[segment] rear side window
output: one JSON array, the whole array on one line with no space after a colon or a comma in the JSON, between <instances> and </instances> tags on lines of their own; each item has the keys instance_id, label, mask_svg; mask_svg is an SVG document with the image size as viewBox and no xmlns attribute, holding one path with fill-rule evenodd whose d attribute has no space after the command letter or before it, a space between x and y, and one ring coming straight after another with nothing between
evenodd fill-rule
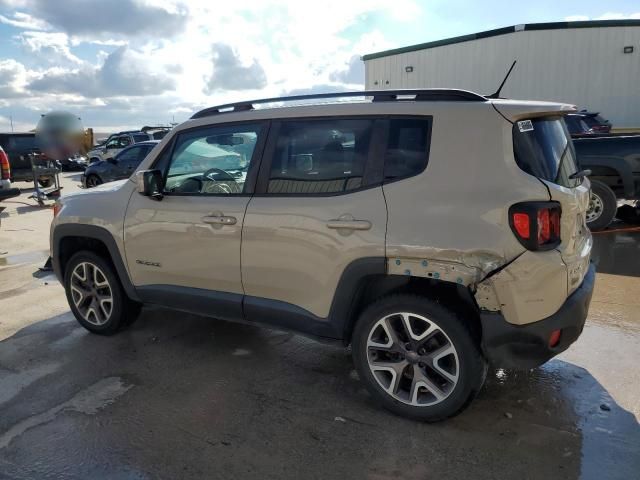
<instances>
[{"instance_id":1,"label":"rear side window","mask_svg":"<svg viewBox=\"0 0 640 480\"><path fill-rule=\"evenodd\" d=\"M149 139L149 135L145 134L135 134L134 136L133 134L134 143L137 143L150 140Z\"/></svg>"},{"instance_id":2,"label":"rear side window","mask_svg":"<svg viewBox=\"0 0 640 480\"><path fill-rule=\"evenodd\" d=\"M515 160L518 166L526 172L541 179L567 187L575 187L582 183L582 179L569 179L570 176L578 171L574 148L568 131L562 117L546 117L537 119L518 121L513 124L513 141Z\"/></svg>"},{"instance_id":3,"label":"rear side window","mask_svg":"<svg viewBox=\"0 0 640 480\"><path fill-rule=\"evenodd\" d=\"M390 119L389 124L389 134L384 163L384 180L390 180L412 176L421 173L426 167L428 159L430 121L426 119Z\"/></svg>"},{"instance_id":4,"label":"rear side window","mask_svg":"<svg viewBox=\"0 0 640 480\"><path fill-rule=\"evenodd\" d=\"M28 150L40 148L39 147L36 137L28 135L26 136L9 136L3 145L7 150Z\"/></svg>"},{"instance_id":5,"label":"rear side window","mask_svg":"<svg viewBox=\"0 0 640 480\"><path fill-rule=\"evenodd\" d=\"M278 136L266 193L275 194L319 194L348 192L362 187L365 167L370 148L373 120L369 119L346 119L338 120L325 120L287 121L282 123Z\"/></svg>"}]
</instances>

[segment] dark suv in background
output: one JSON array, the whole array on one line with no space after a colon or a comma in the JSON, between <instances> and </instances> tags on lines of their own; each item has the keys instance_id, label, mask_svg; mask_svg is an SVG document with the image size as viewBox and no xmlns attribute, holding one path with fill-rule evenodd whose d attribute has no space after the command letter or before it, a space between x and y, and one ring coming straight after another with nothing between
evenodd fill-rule
<instances>
[{"instance_id":1,"label":"dark suv in background","mask_svg":"<svg viewBox=\"0 0 640 480\"><path fill-rule=\"evenodd\" d=\"M609 120L604 119L598 112L589 112L586 110L582 110L576 113L569 114L564 118L571 136L576 137L587 136L599 134L606 134L610 133L612 126Z\"/></svg>"},{"instance_id":2,"label":"dark suv in background","mask_svg":"<svg viewBox=\"0 0 640 480\"><path fill-rule=\"evenodd\" d=\"M11 181L22 181L33 182L33 177L31 163L29 159L29 154L36 153L40 153L40 147L37 139L35 133L29 132L24 133L0 133L0 145L6 154L9 160L11 175ZM42 177L38 180L42 187L49 187L52 183L54 178Z\"/></svg>"}]
</instances>

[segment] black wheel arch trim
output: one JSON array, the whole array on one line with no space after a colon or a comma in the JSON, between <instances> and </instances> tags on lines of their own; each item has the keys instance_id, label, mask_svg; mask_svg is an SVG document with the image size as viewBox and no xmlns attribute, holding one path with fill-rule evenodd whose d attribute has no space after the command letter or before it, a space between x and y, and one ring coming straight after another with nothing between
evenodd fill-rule
<instances>
[{"instance_id":1,"label":"black wheel arch trim","mask_svg":"<svg viewBox=\"0 0 640 480\"><path fill-rule=\"evenodd\" d=\"M92 225L72 224L60 224L55 227L52 234L52 267L59 281L63 284L64 276L64 272L60 257L61 253L60 248L62 240L69 237L74 237L87 238L97 240L103 243L108 251L121 283L128 297L135 301L140 301L139 295L131 281L128 271L113 236L109 231L102 227Z\"/></svg>"}]
</instances>

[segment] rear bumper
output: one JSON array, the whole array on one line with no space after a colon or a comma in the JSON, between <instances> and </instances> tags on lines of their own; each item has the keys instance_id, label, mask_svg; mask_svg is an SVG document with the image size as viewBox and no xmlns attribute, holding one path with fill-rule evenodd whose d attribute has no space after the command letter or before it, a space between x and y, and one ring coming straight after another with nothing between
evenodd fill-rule
<instances>
[{"instance_id":1,"label":"rear bumper","mask_svg":"<svg viewBox=\"0 0 640 480\"><path fill-rule=\"evenodd\" d=\"M481 312L482 334L482 346L484 354L495 367L527 369L539 366L568 348L579 336L582 332L587 316L595 281L595 267L591 265L580 287L570 295L560 309L554 314L542 320L526 325L516 325L508 323L500 312ZM560 342L554 347L549 346L549 337L554 330L561 330Z\"/></svg>"}]
</instances>

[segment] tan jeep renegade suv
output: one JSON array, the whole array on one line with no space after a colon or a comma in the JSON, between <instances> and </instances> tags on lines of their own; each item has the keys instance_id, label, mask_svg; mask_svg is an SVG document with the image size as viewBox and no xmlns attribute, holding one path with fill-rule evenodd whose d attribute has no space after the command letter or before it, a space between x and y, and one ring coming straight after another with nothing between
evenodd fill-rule
<instances>
[{"instance_id":1,"label":"tan jeep renegade suv","mask_svg":"<svg viewBox=\"0 0 640 480\"><path fill-rule=\"evenodd\" d=\"M532 368L569 347L582 332L594 283L594 271L589 260L592 241L585 223L590 184L579 170L563 116L574 108L564 104L490 99L464 90L434 90L360 92L260 100L208 108L173 130L148 156L132 178L61 198L51 229L51 259L77 321L93 333L112 334L133 321L143 304L155 304L226 320L260 323L351 346L359 377L380 404L401 415L432 421L452 416L462 410L481 389L489 362L498 367ZM328 97L342 97L351 101L318 103ZM307 103L283 107L296 99Z\"/></svg>"}]
</instances>

